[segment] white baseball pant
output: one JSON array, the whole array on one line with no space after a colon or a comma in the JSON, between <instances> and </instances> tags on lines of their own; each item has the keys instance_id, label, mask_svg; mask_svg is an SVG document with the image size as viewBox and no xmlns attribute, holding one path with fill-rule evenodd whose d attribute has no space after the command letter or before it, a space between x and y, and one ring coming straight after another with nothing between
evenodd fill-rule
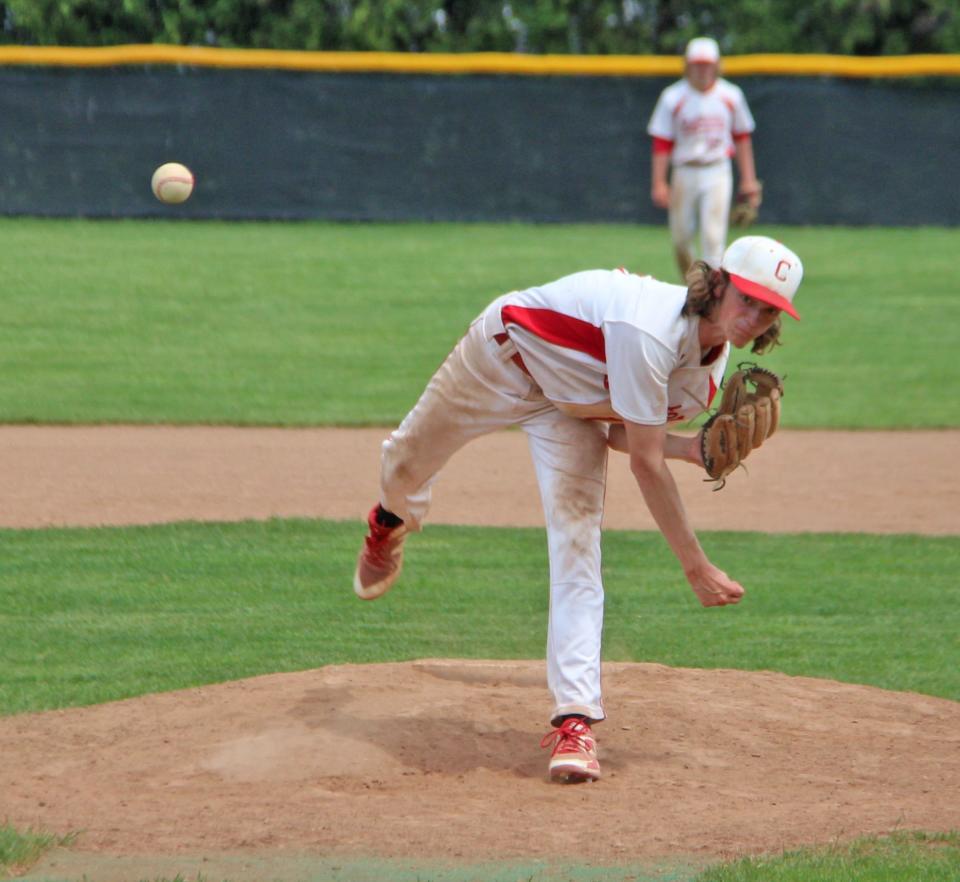
<instances>
[{"instance_id":1,"label":"white baseball pant","mask_svg":"<svg viewBox=\"0 0 960 882\"><path fill-rule=\"evenodd\" d=\"M675 248L680 252L692 255L693 242L698 229L700 233L700 255L711 267L719 268L726 242L733 185L732 167L729 159L706 166L684 165L674 167L671 173L671 198L668 216L671 235Z\"/></svg>"},{"instance_id":2,"label":"white baseball pant","mask_svg":"<svg viewBox=\"0 0 960 882\"><path fill-rule=\"evenodd\" d=\"M510 358L517 352L511 341L502 346L492 336L503 331L498 300L493 303L472 325L429 382L415 406L381 447L381 505L404 520L410 530L419 530L429 508L432 484L448 459L470 440L511 425L520 425L527 436L545 513L549 559L550 595L547 646L547 681L555 702L551 720L566 714L582 714L597 722L605 717L601 694L601 643L604 597L601 575L601 532L607 461L607 424L582 420L561 413L543 394L538 385Z\"/></svg>"}]
</instances>

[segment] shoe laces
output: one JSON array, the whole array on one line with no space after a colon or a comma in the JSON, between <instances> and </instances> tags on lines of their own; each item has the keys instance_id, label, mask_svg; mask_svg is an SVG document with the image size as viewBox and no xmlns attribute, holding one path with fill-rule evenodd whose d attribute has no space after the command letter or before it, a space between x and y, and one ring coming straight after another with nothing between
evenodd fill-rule
<instances>
[{"instance_id":1,"label":"shoe laces","mask_svg":"<svg viewBox=\"0 0 960 882\"><path fill-rule=\"evenodd\" d=\"M365 540L366 549L369 556L378 562L382 563L389 560L395 543L391 541L391 535L401 527L388 527L375 523L370 523L370 531Z\"/></svg>"},{"instance_id":2,"label":"shoe laces","mask_svg":"<svg viewBox=\"0 0 960 882\"><path fill-rule=\"evenodd\" d=\"M593 749L592 731L586 722L575 717L565 719L562 724L546 735L541 741L541 748L547 748L553 744L552 756L560 752L588 752Z\"/></svg>"}]
</instances>

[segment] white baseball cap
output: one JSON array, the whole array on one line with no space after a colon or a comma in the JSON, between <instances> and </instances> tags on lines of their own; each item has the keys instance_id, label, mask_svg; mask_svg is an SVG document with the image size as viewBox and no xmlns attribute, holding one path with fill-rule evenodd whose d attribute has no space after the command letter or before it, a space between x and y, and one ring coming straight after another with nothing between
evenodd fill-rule
<instances>
[{"instance_id":1,"label":"white baseball cap","mask_svg":"<svg viewBox=\"0 0 960 882\"><path fill-rule=\"evenodd\" d=\"M780 242L766 236L745 236L736 240L726 249L721 262L721 269L727 272L735 286L746 295L779 308L796 319L800 318L792 303L803 276L803 266L798 256Z\"/></svg>"},{"instance_id":2,"label":"white baseball cap","mask_svg":"<svg viewBox=\"0 0 960 882\"><path fill-rule=\"evenodd\" d=\"M686 61L690 63L718 63L720 59L720 52L718 44L714 39L707 37L700 37L690 40L686 47L685 56Z\"/></svg>"}]
</instances>

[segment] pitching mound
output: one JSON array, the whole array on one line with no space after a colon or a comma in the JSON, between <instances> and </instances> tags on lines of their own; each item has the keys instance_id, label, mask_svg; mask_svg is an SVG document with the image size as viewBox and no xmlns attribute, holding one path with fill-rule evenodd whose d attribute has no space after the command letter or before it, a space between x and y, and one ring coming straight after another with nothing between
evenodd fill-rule
<instances>
[{"instance_id":1,"label":"pitching mound","mask_svg":"<svg viewBox=\"0 0 960 882\"><path fill-rule=\"evenodd\" d=\"M624 863L681 854L704 858L766 851L900 828L943 830L960 827L960 803L946 796L960 792L960 704L931 697L766 672L678 669L649 664L608 664L604 671L609 720L597 728L605 780L592 785L555 785L545 779L547 753L538 747L550 703L541 662L425 660L413 663L334 667L257 678L91 707L0 718L0 793L6 822L60 832L83 831L72 849L113 854L239 852L277 849L325 855L487 860L517 857Z\"/></svg>"}]
</instances>

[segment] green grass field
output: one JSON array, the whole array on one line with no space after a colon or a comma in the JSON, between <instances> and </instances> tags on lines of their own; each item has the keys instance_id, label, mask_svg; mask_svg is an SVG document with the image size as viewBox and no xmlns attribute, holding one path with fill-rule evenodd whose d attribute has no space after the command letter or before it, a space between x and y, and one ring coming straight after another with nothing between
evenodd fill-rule
<instances>
[{"instance_id":1,"label":"green grass field","mask_svg":"<svg viewBox=\"0 0 960 882\"><path fill-rule=\"evenodd\" d=\"M831 882L956 882L960 850L960 833L930 834L905 831L885 837L869 837L816 849L802 849L771 857L750 858L697 871L671 860L644 867L591 867L567 864L546 866L541 862L434 867L397 861L332 861L304 862L298 882L512 882ZM147 858L123 858L105 862L106 878L128 882L219 882L231 876L201 874L168 876L142 875L136 867L158 862ZM252 876L249 855L226 863L236 867L243 880L270 880L269 870ZM10 845L27 853L43 841L44 837L13 834ZM0 872L3 868L7 828L0 827ZM27 882L60 882L31 874L20 878ZM81 882L100 882L96 877L85 877Z\"/></svg>"},{"instance_id":2,"label":"green grass field","mask_svg":"<svg viewBox=\"0 0 960 882\"><path fill-rule=\"evenodd\" d=\"M228 524L188 523L136 528L0 531L6 558L0 596L0 714L85 704L271 672L300 670L334 663L391 661L426 657L535 658L542 656L547 603L546 549L542 530L434 526L412 539L403 584L380 604L363 604L349 587L362 527L353 523L293 520ZM960 666L949 663L960 626L960 592L952 575L960 569L960 538L705 533L704 546L719 565L737 573L750 590L749 599L734 609L702 610L658 534L605 533L606 659L710 668L767 669L920 692L960 700ZM499 551L495 560L486 551L493 543Z\"/></svg>"},{"instance_id":3,"label":"green grass field","mask_svg":"<svg viewBox=\"0 0 960 882\"><path fill-rule=\"evenodd\" d=\"M301 425L388 425L400 418L467 323L495 294L585 268L618 266L673 279L666 229L622 226L238 224L1 219L4 321L0 325L0 423L190 423ZM0 530L0 715L92 703L157 691L329 664L457 655L468 624L471 657L541 657L546 615L546 547L541 531L432 527L414 540L402 590L380 605L359 604L347 588L361 528L356 524L279 520L260 523L167 525L147 528ZM686 666L768 669L960 699L958 658L960 537L704 534L709 554L748 584L749 600L734 610L701 611L659 535L608 532L603 546L608 603L605 658ZM960 230L759 228L789 244L805 260L806 278L797 302L804 321L787 324L784 345L763 361L786 375L785 424L796 428L960 427L960 370L951 352L960 330L960 305L951 279ZM906 835L711 868L700 882L874 882L957 879L958 838ZM58 841L45 833L0 827L0 872ZM578 868L560 876L511 867L502 878L594 880L642 877ZM501 550L495 567L485 552L491 541ZM504 563L515 577L504 585Z\"/></svg>"},{"instance_id":4,"label":"green grass field","mask_svg":"<svg viewBox=\"0 0 960 882\"><path fill-rule=\"evenodd\" d=\"M619 266L673 280L666 229L627 226L238 224L130 221L108 222L0 219L4 320L0 326L0 369L11 381L0 386L0 422L140 422L270 424L392 424L401 418L469 321L494 295L582 269ZM803 321L786 320L785 344L763 361L788 376L784 423L796 427L894 428L960 426L960 398L944 391L957 388L960 370L951 352L960 328L960 300L953 294L953 256L960 248L960 230L759 228L786 241L805 260L806 276L797 301Z\"/></svg>"},{"instance_id":5,"label":"green grass field","mask_svg":"<svg viewBox=\"0 0 960 882\"><path fill-rule=\"evenodd\" d=\"M845 882L955 882L960 876L960 834L931 835L905 832L886 838L864 838L849 844L816 849L805 849L770 858L753 858L709 869L696 877L696 882L819 882L823 880L841 880Z\"/></svg>"}]
</instances>

